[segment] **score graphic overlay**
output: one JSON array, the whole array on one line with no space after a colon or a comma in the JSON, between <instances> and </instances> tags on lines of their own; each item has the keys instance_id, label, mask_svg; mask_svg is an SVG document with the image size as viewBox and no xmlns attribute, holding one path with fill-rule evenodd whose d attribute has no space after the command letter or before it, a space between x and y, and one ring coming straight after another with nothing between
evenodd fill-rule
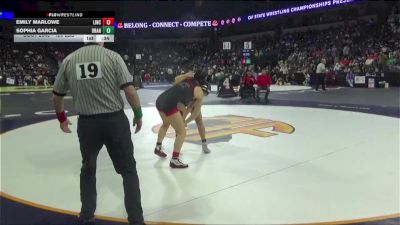
<instances>
[{"instance_id":1,"label":"score graphic overlay","mask_svg":"<svg viewBox=\"0 0 400 225\"><path fill-rule=\"evenodd\" d=\"M14 38L14 42L114 42L114 12L98 12L15 12Z\"/></svg>"}]
</instances>

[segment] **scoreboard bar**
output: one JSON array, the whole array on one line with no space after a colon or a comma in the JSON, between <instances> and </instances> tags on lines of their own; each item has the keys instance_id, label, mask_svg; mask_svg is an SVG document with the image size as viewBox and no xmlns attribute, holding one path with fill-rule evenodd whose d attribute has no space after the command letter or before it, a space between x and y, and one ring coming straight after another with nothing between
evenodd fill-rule
<instances>
[{"instance_id":1,"label":"scoreboard bar","mask_svg":"<svg viewBox=\"0 0 400 225\"><path fill-rule=\"evenodd\" d=\"M87 42L91 41L110 42L114 42L114 12L107 11L95 12L73 12L69 11L55 12L49 12L34 11L30 12L16 12L15 15L14 38L14 42Z\"/></svg>"},{"instance_id":2,"label":"scoreboard bar","mask_svg":"<svg viewBox=\"0 0 400 225\"><path fill-rule=\"evenodd\" d=\"M64 26L58 27L54 26L50 27L48 26L44 27L20 26L18 27L14 27L14 34L104 34L113 35L114 33L114 27L112 26L95 27L87 26Z\"/></svg>"},{"instance_id":3,"label":"scoreboard bar","mask_svg":"<svg viewBox=\"0 0 400 225\"><path fill-rule=\"evenodd\" d=\"M23 11L21 12L15 12L15 18L41 18L45 19L56 18L115 18L115 13L111 11L85 11L81 12L73 11L59 11L55 12L47 11Z\"/></svg>"},{"instance_id":4,"label":"scoreboard bar","mask_svg":"<svg viewBox=\"0 0 400 225\"><path fill-rule=\"evenodd\" d=\"M107 20L105 20L101 18L65 18L47 19L40 18L42 19L34 18L19 18L15 19L15 26L114 26L114 22L111 18Z\"/></svg>"},{"instance_id":5,"label":"scoreboard bar","mask_svg":"<svg viewBox=\"0 0 400 225\"><path fill-rule=\"evenodd\" d=\"M14 42L114 42L114 35L95 35L75 34L15 34L14 37Z\"/></svg>"}]
</instances>

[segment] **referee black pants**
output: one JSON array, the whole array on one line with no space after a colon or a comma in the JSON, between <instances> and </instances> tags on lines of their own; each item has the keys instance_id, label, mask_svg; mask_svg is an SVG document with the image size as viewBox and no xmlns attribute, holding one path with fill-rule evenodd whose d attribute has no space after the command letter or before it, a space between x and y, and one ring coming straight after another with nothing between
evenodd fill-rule
<instances>
[{"instance_id":1,"label":"referee black pants","mask_svg":"<svg viewBox=\"0 0 400 225\"><path fill-rule=\"evenodd\" d=\"M116 172L122 176L125 196L124 202L128 216L128 220L130 224L144 224L143 219L143 213L141 205L141 197L138 177L136 169L136 163L133 154L133 144L131 139L131 135L129 121L122 110L117 112L90 116L79 116L78 123L78 135L80 144L80 148L82 156L82 165L80 177L80 196L82 204L80 219L83 221L89 221L93 220L96 207L97 194L96 189L96 167L97 157L101 148L105 145L115 168Z\"/></svg>"}]
</instances>

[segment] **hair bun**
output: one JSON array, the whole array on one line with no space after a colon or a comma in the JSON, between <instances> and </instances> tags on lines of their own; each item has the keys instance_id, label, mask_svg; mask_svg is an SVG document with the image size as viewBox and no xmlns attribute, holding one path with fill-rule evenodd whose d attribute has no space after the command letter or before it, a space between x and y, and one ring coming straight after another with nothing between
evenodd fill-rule
<instances>
[{"instance_id":1,"label":"hair bun","mask_svg":"<svg viewBox=\"0 0 400 225\"><path fill-rule=\"evenodd\" d=\"M201 84L203 84L204 83L208 73L207 74L207 70L201 69L197 69L199 70L196 70L194 75L194 79L200 83Z\"/></svg>"}]
</instances>

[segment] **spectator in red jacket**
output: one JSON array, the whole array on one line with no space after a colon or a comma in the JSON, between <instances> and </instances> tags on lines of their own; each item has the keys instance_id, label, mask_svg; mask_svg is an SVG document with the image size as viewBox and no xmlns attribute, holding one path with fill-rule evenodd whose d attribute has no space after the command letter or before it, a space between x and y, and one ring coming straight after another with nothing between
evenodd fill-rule
<instances>
[{"instance_id":1,"label":"spectator in red jacket","mask_svg":"<svg viewBox=\"0 0 400 225\"><path fill-rule=\"evenodd\" d=\"M270 87L272 83L272 81L271 76L267 73L266 69L262 69L261 73L257 78L256 84L257 84L256 94L256 98L258 102L260 99L260 92L261 90L265 90L266 92L265 97L265 101L268 102L268 98L270 91Z\"/></svg>"},{"instance_id":2,"label":"spectator in red jacket","mask_svg":"<svg viewBox=\"0 0 400 225\"><path fill-rule=\"evenodd\" d=\"M244 98L243 93L245 91L251 91L254 99L255 97L255 90L254 85L256 82L256 80L253 75L252 71L248 70L247 69L246 75L242 77L240 92L240 97L243 98Z\"/></svg>"},{"instance_id":3,"label":"spectator in red jacket","mask_svg":"<svg viewBox=\"0 0 400 225\"><path fill-rule=\"evenodd\" d=\"M145 72L144 79L147 84L148 85L151 81L151 77L149 73L147 72L146 74Z\"/></svg>"},{"instance_id":4,"label":"spectator in red jacket","mask_svg":"<svg viewBox=\"0 0 400 225\"><path fill-rule=\"evenodd\" d=\"M344 59L340 61L340 64L344 67L348 67L350 63L350 60L349 59L345 57Z\"/></svg>"}]
</instances>

